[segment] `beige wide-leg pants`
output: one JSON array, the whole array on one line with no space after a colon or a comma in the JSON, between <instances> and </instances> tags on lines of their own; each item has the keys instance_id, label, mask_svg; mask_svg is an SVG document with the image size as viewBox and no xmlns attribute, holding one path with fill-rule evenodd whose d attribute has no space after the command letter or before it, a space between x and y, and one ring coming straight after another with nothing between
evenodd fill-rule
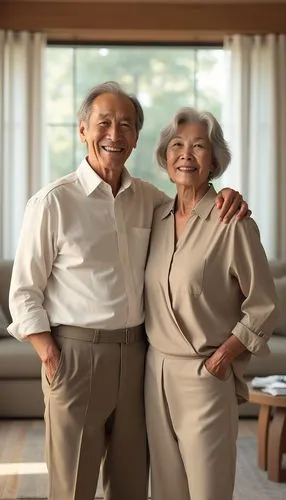
<instances>
[{"instance_id":1,"label":"beige wide-leg pants","mask_svg":"<svg viewBox=\"0 0 286 500\"><path fill-rule=\"evenodd\" d=\"M94 330L61 326L54 337L61 350L60 364L50 386L47 380L44 369L42 369L42 383L45 399L46 445L46 455L49 474L49 500L94 500L101 462L103 459L103 480L106 500L146 500L148 481L148 457L144 407L144 376L146 345L144 327L137 327L137 334L133 336L134 329L122 330L124 341L120 342L122 335L114 337L114 332L108 332L103 335Z\"/></svg>"},{"instance_id":2,"label":"beige wide-leg pants","mask_svg":"<svg viewBox=\"0 0 286 500\"><path fill-rule=\"evenodd\" d=\"M220 381L209 373L203 365L203 359L186 357L182 358L166 356L149 347L147 357L145 379L145 406L151 465L151 490L152 500L232 500L236 462L236 442L238 426L238 413L233 376L231 370L226 381Z\"/></svg>"}]
</instances>

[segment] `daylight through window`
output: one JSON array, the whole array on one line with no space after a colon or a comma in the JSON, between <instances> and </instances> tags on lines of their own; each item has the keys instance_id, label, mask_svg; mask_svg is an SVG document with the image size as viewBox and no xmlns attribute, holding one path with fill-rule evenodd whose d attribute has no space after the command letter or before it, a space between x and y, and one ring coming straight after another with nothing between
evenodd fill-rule
<instances>
[{"instance_id":1,"label":"daylight through window","mask_svg":"<svg viewBox=\"0 0 286 500\"><path fill-rule=\"evenodd\" d=\"M115 80L124 86L127 90L136 94L144 109L145 121L138 145L128 162L129 171L134 175L147 179L170 194L174 194L174 187L155 163L153 157L153 152L160 130L168 122L175 111L181 106L192 106L211 111L221 121L224 74L223 51L221 47L113 46L62 46L50 45L47 49L46 74L46 85L47 95L46 110L48 133L48 155L49 175L50 181L75 170L85 153L85 149L79 141L76 114L80 104L89 89L95 85L107 80Z\"/></svg>"}]
</instances>

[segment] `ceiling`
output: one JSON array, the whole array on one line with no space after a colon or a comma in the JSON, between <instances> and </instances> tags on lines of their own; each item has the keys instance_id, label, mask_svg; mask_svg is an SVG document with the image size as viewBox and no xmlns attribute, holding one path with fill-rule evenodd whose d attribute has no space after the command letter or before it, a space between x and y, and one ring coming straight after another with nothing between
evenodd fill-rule
<instances>
[{"instance_id":1,"label":"ceiling","mask_svg":"<svg viewBox=\"0 0 286 500\"><path fill-rule=\"evenodd\" d=\"M286 4L286 0L138 0L105 0L105 3L134 3L132 4L141 3L152 3L156 4L160 3L179 4L227 4L229 5L234 4L238 5L241 4L266 4L270 5L277 4ZM67 2L69 3L73 2L78 3L79 0L9 0L9 3L16 2L14 3L25 2L34 2L57 3L63 3ZM83 0L87 3L102 3L102 0ZM0 0L0 4L3 2L8 0Z\"/></svg>"},{"instance_id":2,"label":"ceiling","mask_svg":"<svg viewBox=\"0 0 286 500\"><path fill-rule=\"evenodd\" d=\"M135 42L191 42L195 41L212 42L221 42L224 36L236 33L247 34L286 33L286 0L0 0L0 30L13 30L44 31L48 36L49 40L63 41L68 40L91 41L100 40Z\"/></svg>"}]
</instances>

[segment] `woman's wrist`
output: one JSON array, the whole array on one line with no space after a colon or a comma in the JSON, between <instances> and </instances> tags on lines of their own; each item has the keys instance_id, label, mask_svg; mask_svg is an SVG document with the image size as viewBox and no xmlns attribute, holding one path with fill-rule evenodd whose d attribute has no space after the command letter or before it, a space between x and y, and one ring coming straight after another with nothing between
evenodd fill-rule
<instances>
[{"instance_id":1,"label":"woman's wrist","mask_svg":"<svg viewBox=\"0 0 286 500\"><path fill-rule=\"evenodd\" d=\"M222 358L221 359L227 361L225 362L232 363L241 353L245 352L246 348L239 339L235 335L231 335L217 350L218 356Z\"/></svg>"},{"instance_id":2,"label":"woman's wrist","mask_svg":"<svg viewBox=\"0 0 286 500\"><path fill-rule=\"evenodd\" d=\"M228 365L232 363L236 356L236 355L235 351L231 349L226 345L223 344L218 348L214 354L216 355L217 361L220 364L224 364Z\"/></svg>"},{"instance_id":3,"label":"woman's wrist","mask_svg":"<svg viewBox=\"0 0 286 500\"><path fill-rule=\"evenodd\" d=\"M221 351L217 350L207 360L205 364L208 371L219 378L224 378L226 374L228 368L231 362L230 362L229 358L225 355L224 351Z\"/></svg>"},{"instance_id":4,"label":"woman's wrist","mask_svg":"<svg viewBox=\"0 0 286 500\"><path fill-rule=\"evenodd\" d=\"M240 354L246 350L245 346L241 343L239 339L233 335L230 336L210 357L206 362L206 368L212 373L220 378L223 378L227 371L227 370L232 363Z\"/></svg>"}]
</instances>

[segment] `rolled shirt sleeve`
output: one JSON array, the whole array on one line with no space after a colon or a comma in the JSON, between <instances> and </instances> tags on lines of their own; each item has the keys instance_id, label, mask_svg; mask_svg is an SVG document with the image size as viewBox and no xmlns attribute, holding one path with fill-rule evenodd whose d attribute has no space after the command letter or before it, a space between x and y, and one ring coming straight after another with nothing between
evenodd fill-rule
<instances>
[{"instance_id":1,"label":"rolled shirt sleeve","mask_svg":"<svg viewBox=\"0 0 286 500\"><path fill-rule=\"evenodd\" d=\"M235 224L234 239L234 258L231 267L231 273L238 281L244 298L241 308L243 316L233 329L232 334L236 336L251 353L261 356L267 355L270 351L267 343L276 325L279 313L278 308L278 301L273 280L263 246L261 245L259 231L257 226L253 219L247 219Z\"/></svg>"},{"instance_id":2,"label":"rolled shirt sleeve","mask_svg":"<svg viewBox=\"0 0 286 500\"><path fill-rule=\"evenodd\" d=\"M36 195L29 200L26 208L13 267L9 296L9 304L12 318L12 322L8 327L8 332L19 340L24 340L30 334L50 331L50 322L46 311L43 305L44 301L44 293L56 254L56 235L55 218L53 215L53 208L51 204L51 199L48 195L44 197Z\"/></svg>"}]
</instances>

